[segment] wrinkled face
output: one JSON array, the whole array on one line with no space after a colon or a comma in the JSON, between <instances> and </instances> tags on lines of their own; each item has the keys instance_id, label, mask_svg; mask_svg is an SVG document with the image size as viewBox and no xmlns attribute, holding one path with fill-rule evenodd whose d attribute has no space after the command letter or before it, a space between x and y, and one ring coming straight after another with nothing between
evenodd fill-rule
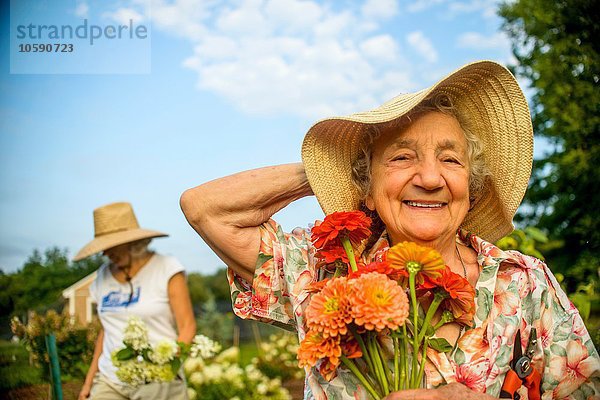
<instances>
[{"instance_id":1,"label":"wrinkled face","mask_svg":"<svg viewBox=\"0 0 600 400\"><path fill-rule=\"evenodd\" d=\"M131 245L127 242L126 244L120 245L103 251L103 254L109 258L112 263L119 267L124 268L130 266L131 259L129 250Z\"/></svg>"},{"instance_id":2,"label":"wrinkled face","mask_svg":"<svg viewBox=\"0 0 600 400\"><path fill-rule=\"evenodd\" d=\"M371 190L364 203L369 209L376 210L384 223L393 244L404 240L433 245L448 240L454 241L456 231L464 219L469 209L469 166L466 139L458 122L454 117L437 112L428 112L416 117L408 127L392 129L384 133L373 143L371 163Z\"/></svg>"}]
</instances>

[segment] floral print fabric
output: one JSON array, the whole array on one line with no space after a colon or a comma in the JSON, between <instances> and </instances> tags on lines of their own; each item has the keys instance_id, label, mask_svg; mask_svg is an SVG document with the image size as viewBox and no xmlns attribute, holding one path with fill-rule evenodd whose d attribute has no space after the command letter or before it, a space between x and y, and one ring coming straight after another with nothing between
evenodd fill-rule
<instances>
[{"instance_id":1,"label":"floral print fabric","mask_svg":"<svg viewBox=\"0 0 600 400\"><path fill-rule=\"evenodd\" d=\"M480 273L476 288L474 327L462 335L451 353L438 353L429 348L426 367L427 387L433 387L453 382L461 382L476 391L498 396L511 359L517 329L521 331L521 347L526 348L532 326L536 328L539 341L531 364L542 373L542 399L600 399L600 359L578 312L569 300L546 265L538 259L513 251L504 251L474 235L462 231L457 234L457 240L477 251ZM300 228L288 235L273 219L260 226L261 242L253 283L249 283L230 270L228 274L234 310L239 317L274 324L289 330L297 330L300 341L305 337L306 328L303 320L304 310L308 305L311 294L306 290L308 285L324 278L315 266L314 249L310 241L310 233ZM314 369L306 369L305 399L368 399L367 393L347 370L339 369L336 378L328 382ZM385 232L368 253L362 255L364 263L379 261L389 247ZM520 388L521 399L527 399L527 390Z\"/></svg>"}]
</instances>

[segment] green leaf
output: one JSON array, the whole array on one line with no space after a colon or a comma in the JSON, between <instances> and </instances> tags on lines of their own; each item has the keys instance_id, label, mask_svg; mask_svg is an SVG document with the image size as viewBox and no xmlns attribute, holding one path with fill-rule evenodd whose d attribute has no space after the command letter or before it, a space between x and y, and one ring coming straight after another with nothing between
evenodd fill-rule
<instances>
[{"instance_id":1,"label":"green leaf","mask_svg":"<svg viewBox=\"0 0 600 400\"><path fill-rule=\"evenodd\" d=\"M584 322L587 322L591 312L591 301L589 295L580 292L569 295L569 298L577 308Z\"/></svg>"},{"instance_id":2,"label":"green leaf","mask_svg":"<svg viewBox=\"0 0 600 400\"><path fill-rule=\"evenodd\" d=\"M443 352L446 353L452 350L453 346L450 345L446 339L442 338L431 338L433 339L429 339L428 344L429 347L439 352Z\"/></svg>"},{"instance_id":3,"label":"green leaf","mask_svg":"<svg viewBox=\"0 0 600 400\"><path fill-rule=\"evenodd\" d=\"M481 272L478 281L483 282L484 282L492 278L496 275L497 269L494 265L489 267L484 267Z\"/></svg>"},{"instance_id":4,"label":"green leaf","mask_svg":"<svg viewBox=\"0 0 600 400\"><path fill-rule=\"evenodd\" d=\"M536 241L540 243L546 243L548 242L548 238L546 234L544 232L537 228L532 226L529 226L525 228L525 233L531 238Z\"/></svg>"},{"instance_id":5,"label":"green leaf","mask_svg":"<svg viewBox=\"0 0 600 400\"><path fill-rule=\"evenodd\" d=\"M116 356L118 360L123 361L128 360L134 357L136 355L135 354L132 348L128 347L127 347L117 352Z\"/></svg>"},{"instance_id":6,"label":"green leaf","mask_svg":"<svg viewBox=\"0 0 600 400\"><path fill-rule=\"evenodd\" d=\"M273 258L273 256L271 255L266 255L262 253L259 253L256 265L257 268L261 266L267 261Z\"/></svg>"},{"instance_id":7,"label":"green leaf","mask_svg":"<svg viewBox=\"0 0 600 400\"><path fill-rule=\"evenodd\" d=\"M293 249L287 253L288 260L291 260L294 265L298 267L301 267L307 264L303 257L302 254L301 250L297 249Z\"/></svg>"},{"instance_id":8,"label":"green leaf","mask_svg":"<svg viewBox=\"0 0 600 400\"><path fill-rule=\"evenodd\" d=\"M459 365L461 365L465 363L465 355L463 351L459 348L457 347L453 359L454 357L454 361Z\"/></svg>"},{"instance_id":9,"label":"green leaf","mask_svg":"<svg viewBox=\"0 0 600 400\"><path fill-rule=\"evenodd\" d=\"M550 347L551 350L553 354L565 357L567 356L566 349L556 344L552 344Z\"/></svg>"},{"instance_id":10,"label":"green leaf","mask_svg":"<svg viewBox=\"0 0 600 400\"><path fill-rule=\"evenodd\" d=\"M180 367L181 367L181 359L178 357L177 357L172 360L171 359L170 365L172 370L175 375L177 375L178 372Z\"/></svg>"},{"instance_id":11,"label":"green leaf","mask_svg":"<svg viewBox=\"0 0 600 400\"><path fill-rule=\"evenodd\" d=\"M483 287L479 289L477 296L477 311L476 315L478 319L482 320L482 321L486 319L491 309L493 301L493 295L487 288Z\"/></svg>"}]
</instances>

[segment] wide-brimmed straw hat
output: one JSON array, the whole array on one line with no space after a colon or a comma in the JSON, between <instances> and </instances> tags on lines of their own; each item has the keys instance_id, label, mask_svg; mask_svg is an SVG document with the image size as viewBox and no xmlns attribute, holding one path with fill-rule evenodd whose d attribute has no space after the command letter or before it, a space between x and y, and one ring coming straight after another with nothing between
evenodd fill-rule
<instances>
[{"instance_id":1,"label":"wide-brimmed straw hat","mask_svg":"<svg viewBox=\"0 0 600 400\"><path fill-rule=\"evenodd\" d=\"M469 130L479 137L484 147L484 159L491 173L479 197L468 213L461 226L468 231L493 242L514 230L512 219L523 198L530 177L533 155L533 131L528 105L523 93L512 74L504 67L492 61L480 61L465 65L430 87L415 93L403 94L372 110L343 117L334 117L319 121L308 130L302 146L302 157L308 179L322 209L327 214L337 211L357 210L360 206L361 198L359 190L353 183L351 166L356 159L365 134L372 131L369 126L390 122L405 115L425 99L439 92L446 94L451 100L461 118L461 123L468 125Z\"/></svg>"},{"instance_id":2,"label":"wide-brimmed straw hat","mask_svg":"<svg viewBox=\"0 0 600 400\"><path fill-rule=\"evenodd\" d=\"M95 238L81 249L73 259L75 262L105 250L127 243L133 242L144 239L169 236L167 234L157 231L140 228L132 207L130 203L124 202L116 202L99 207L93 211L95 235Z\"/></svg>"}]
</instances>

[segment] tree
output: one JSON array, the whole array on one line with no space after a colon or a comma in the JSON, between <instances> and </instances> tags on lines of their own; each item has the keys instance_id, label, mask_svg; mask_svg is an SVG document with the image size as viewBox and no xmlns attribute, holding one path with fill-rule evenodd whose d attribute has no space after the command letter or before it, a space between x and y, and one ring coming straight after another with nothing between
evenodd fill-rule
<instances>
[{"instance_id":1,"label":"tree","mask_svg":"<svg viewBox=\"0 0 600 400\"><path fill-rule=\"evenodd\" d=\"M74 263L69 260L66 250L55 247L46 250L43 255L36 249L19 271L9 275L3 275L0 281L0 288L6 287L6 291L0 298L2 316L13 314L25 314L28 310L44 311L51 307L61 305L62 301L61 291L95 270L101 265L103 259L100 255Z\"/></svg>"},{"instance_id":2,"label":"tree","mask_svg":"<svg viewBox=\"0 0 600 400\"><path fill-rule=\"evenodd\" d=\"M535 162L529 189L518 217L522 223L535 225L548 233L554 248L549 248L546 255L554 269L563 273L571 284L597 278L597 270L600 263L600 219L596 216L600 208L600 92L599 88L600 78L600 8L596 0L516 0L502 4L499 13L505 20L503 27L513 41L513 52L519 64L512 69L517 75L526 78L534 90L532 100L532 115L535 134L549 140L554 148Z\"/></svg>"}]
</instances>

